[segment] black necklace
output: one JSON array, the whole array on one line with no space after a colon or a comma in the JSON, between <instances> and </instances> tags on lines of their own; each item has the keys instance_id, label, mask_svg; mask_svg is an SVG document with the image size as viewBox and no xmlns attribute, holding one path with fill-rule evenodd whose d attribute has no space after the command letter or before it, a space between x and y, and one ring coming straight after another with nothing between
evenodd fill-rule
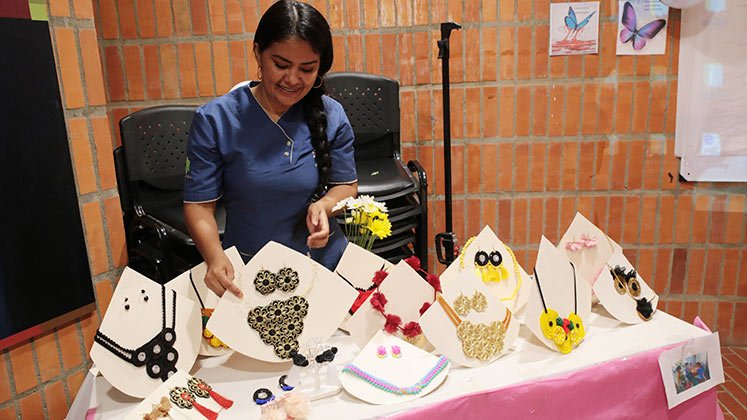
<instances>
[{"instance_id":1,"label":"black necklace","mask_svg":"<svg viewBox=\"0 0 747 420\"><path fill-rule=\"evenodd\" d=\"M166 296L165 288L162 284L162 330L145 344L134 350L125 348L118 344L99 330L97 330L94 341L123 360L137 367L146 366L146 371L149 377L165 381L177 371L176 364L178 357L178 353L174 346L176 339L175 325L176 315L176 292L172 290L173 294L172 305L172 320L171 327L166 327Z\"/></svg>"}]
</instances>

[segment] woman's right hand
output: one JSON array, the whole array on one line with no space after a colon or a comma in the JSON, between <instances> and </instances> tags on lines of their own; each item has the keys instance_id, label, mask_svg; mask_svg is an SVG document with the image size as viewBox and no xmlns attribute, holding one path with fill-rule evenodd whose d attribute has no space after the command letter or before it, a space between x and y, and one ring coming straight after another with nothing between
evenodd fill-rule
<instances>
[{"instance_id":1,"label":"woman's right hand","mask_svg":"<svg viewBox=\"0 0 747 420\"><path fill-rule=\"evenodd\" d=\"M225 254L221 252L215 259L208 262L207 272L204 279L205 283L211 291L220 297L228 290L239 298L244 297L239 287L233 282L235 275L232 264Z\"/></svg>"}]
</instances>

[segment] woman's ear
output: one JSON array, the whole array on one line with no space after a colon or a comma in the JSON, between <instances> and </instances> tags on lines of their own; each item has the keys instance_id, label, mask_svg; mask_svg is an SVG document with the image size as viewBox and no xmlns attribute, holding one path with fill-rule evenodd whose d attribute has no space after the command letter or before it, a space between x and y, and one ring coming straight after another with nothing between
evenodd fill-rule
<instances>
[{"instance_id":1,"label":"woman's ear","mask_svg":"<svg viewBox=\"0 0 747 420\"><path fill-rule=\"evenodd\" d=\"M261 67L260 54L259 47L258 43L255 42L253 45L253 51L257 65Z\"/></svg>"}]
</instances>

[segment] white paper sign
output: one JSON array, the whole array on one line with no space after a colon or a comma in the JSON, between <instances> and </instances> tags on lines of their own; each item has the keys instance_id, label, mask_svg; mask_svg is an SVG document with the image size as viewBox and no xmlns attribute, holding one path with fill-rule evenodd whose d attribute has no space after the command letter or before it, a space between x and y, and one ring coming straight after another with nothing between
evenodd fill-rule
<instances>
[{"instance_id":1,"label":"white paper sign","mask_svg":"<svg viewBox=\"0 0 747 420\"><path fill-rule=\"evenodd\" d=\"M721 356L718 332L706 336L693 339L679 346L661 353L658 360L667 398L668 405L670 409L681 403L690 399L724 382L723 366Z\"/></svg>"},{"instance_id":2,"label":"white paper sign","mask_svg":"<svg viewBox=\"0 0 747 420\"><path fill-rule=\"evenodd\" d=\"M620 321L629 324L637 324L649 320L655 312L658 304L658 295L653 291L636 270L636 283L617 283L609 270L619 266L627 273L631 273L634 269L622 252L615 252L610 259L594 285L593 289L600 302L611 315ZM645 302L650 303L650 313L647 308Z\"/></svg>"},{"instance_id":3,"label":"white paper sign","mask_svg":"<svg viewBox=\"0 0 747 420\"><path fill-rule=\"evenodd\" d=\"M164 324L169 329L172 325L174 310L176 315L174 327L176 336L173 347L178 354L176 362L177 371L189 372L195 361L200 347L201 331L195 327L200 325L199 305L163 287L126 266L113 294L110 304L100 326L99 331L111 339L120 348L134 350L123 352L133 358L137 357L134 351L149 342L161 333ZM90 356L103 375L111 385L128 395L140 398L144 398L164 382L160 379L151 378L146 372L147 366L138 367L124 360L95 341L90 352ZM153 345L146 350L153 351ZM161 290L167 290L164 295ZM159 346L159 351L165 350Z\"/></svg>"},{"instance_id":4,"label":"white paper sign","mask_svg":"<svg viewBox=\"0 0 747 420\"><path fill-rule=\"evenodd\" d=\"M535 270L538 277L534 281L525 313L524 323L541 342L554 351L560 351L554 342L544 335L541 324L541 317L546 311L554 310L560 318L570 319L569 315L575 312L583 322L588 322L591 311L591 287L579 270L575 270L565 257L546 237L542 236ZM537 287L538 282L541 288Z\"/></svg>"},{"instance_id":5,"label":"white paper sign","mask_svg":"<svg viewBox=\"0 0 747 420\"><path fill-rule=\"evenodd\" d=\"M280 244L270 241L254 256L244 268L237 283L244 295L243 300L230 293L225 293L217 305L208 323L207 328L234 350L252 358L277 363L286 361L275 354L274 347L263 342L258 331L251 328L248 321L249 310L259 306L268 307L274 302L286 302L293 296L303 297L308 303L308 312L302 320L303 328L297 340L301 347L314 340L323 341L328 340L343 320L357 294L355 290L339 277L308 257ZM279 289L264 295L257 290L254 282L260 270L267 270L273 273L279 273L282 268L290 268L298 274L299 282L295 289L285 293Z\"/></svg>"},{"instance_id":6,"label":"white paper sign","mask_svg":"<svg viewBox=\"0 0 747 420\"><path fill-rule=\"evenodd\" d=\"M178 276L172 280L166 283L166 287L175 290L181 295L186 297L198 304L201 308L214 309L220 298L207 287L204 280L207 270L207 264L203 262L190 270ZM232 247L224 251L232 265L235 277L239 277L244 266L243 260L236 247ZM216 356L230 353L233 350L223 347L215 347L209 344L209 340L203 336L199 353L200 355L209 356ZM201 322L198 328L202 331L202 318Z\"/></svg>"},{"instance_id":7,"label":"white paper sign","mask_svg":"<svg viewBox=\"0 0 747 420\"><path fill-rule=\"evenodd\" d=\"M599 2L578 2L574 3L550 3L550 55L596 54L598 50L599 6Z\"/></svg>"},{"instance_id":8,"label":"white paper sign","mask_svg":"<svg viewBox=\"0 0 747 420\"><path fill-rule=\"evenodd\" d=\"M465 342L458 337L457 328L447 314L448 309L443 306L439 300L434 304L420 317L420 323L425 335L435 348L437 353L445 355L453 362L460 365L470 367L484 366L491 363L507 352L518 336L520 328L520 323L495 296L489 293L487 286L469 272L464 270L457 280L443 286L442 298L452 310L456 307L455 302L459 297L463 302L469 300L469 312L466 316L457 314L462 321L468 321L474 324L481 324L488 325L495 321L507 323L501 350L486 360L466 356L464 349ZM484 295L487 304L484 309L474 304Z\"/></svg>"},{"instance_id":9,"label":"white paper sign","mask_svg":"<svg viewBox=\"0 0 747 420\"><path fill-rule=\"evenodd\" d=\"M462 271L469 271L478 279L484 281L490 292L495 296L514 313L518 312L526 303L529 296L530 284L530 277L513 257L513 253L497 236L487 224L480 233L462 250L458 259L448 267L440 277L442 286L458 279ZM502 262L497 269L487 266L482 270L475 264L475 255L482 250L490 257L493 252L499 253ZM489 270L494 270L501 276L491 278Z\"/></svg>"},{"instance_id":10,"label":"white paper sign","mask_svg":"<svg viewBox=\"0 0 747 420\"><path fill-rule=\"evenodd\" d=\"M425 377L434 367L438 365L441 359L383 331L379 331L361 351L351 365L379 379L397 387L409 387L415 385ZM445 367L438 372L427 385L419 389L417 393L401 395L384 391L359 377L344 370L340 378L343 388L350 394L359 399L372 404L393 404L411 401L426 395L438 387L447 376L449 368L448 359L444 359ZM399 346L401 353L401 357L394 357L392 353L392 346ZM384 358L379 357L377 352L378 346L382 346L386 354Z\"/></svg>"}]
</instances>

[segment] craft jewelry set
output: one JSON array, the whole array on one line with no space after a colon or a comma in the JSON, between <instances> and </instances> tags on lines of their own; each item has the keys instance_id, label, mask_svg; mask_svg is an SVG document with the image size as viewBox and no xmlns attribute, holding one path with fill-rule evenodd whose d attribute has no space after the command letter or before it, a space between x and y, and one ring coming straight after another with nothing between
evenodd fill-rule
<instances>
[{"instance_id":1,"label":"craft jewelry set","mask_svg":"<svg viewBox=\"0 0 747 420\"><path fill-rule=\"evenodd\" d=\"M554 343L558 350L564 354L570 353L572 349L581 343L585 336L585 331L583 322L578 314L578 304L576 274L575 266L571 262L570 264L573 270L574 310L567 318L561 318L556 310L547 307L542 291L539 277L536 268L534 270L534 276L544 311L540 316L540 324L543 335Z\"/></svg>"}]
</instances>

